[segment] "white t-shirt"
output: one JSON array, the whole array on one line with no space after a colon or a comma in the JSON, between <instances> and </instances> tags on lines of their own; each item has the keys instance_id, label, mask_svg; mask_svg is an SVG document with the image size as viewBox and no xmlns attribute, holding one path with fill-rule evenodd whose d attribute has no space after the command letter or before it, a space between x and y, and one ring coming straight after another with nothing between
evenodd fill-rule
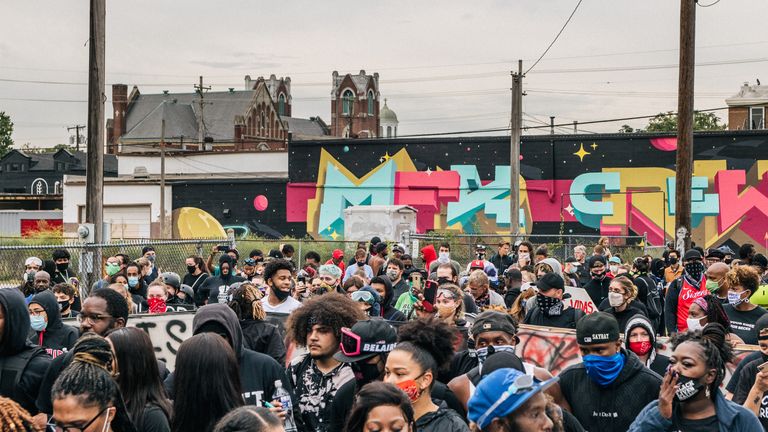
<instances>
[{"instance_id":1,"label":"white t-shirt","mask_svg":"<svg viewBox=\"0 0 768 432\"><path fill-rule=\"evenodd\" d=\"M290 296L288 297L281 303L276 306L272 306L269 302L269 293L261 301L264 311L268 313L284 313L288 314L302 305L301 302Z\"/></svg>"}]
</instances>

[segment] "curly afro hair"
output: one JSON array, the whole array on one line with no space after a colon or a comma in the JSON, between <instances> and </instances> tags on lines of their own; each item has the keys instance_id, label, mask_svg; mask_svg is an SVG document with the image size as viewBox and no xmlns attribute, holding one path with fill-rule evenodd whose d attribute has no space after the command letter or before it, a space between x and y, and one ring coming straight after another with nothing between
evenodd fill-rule
<instances>
[{"instance_id":1,"label":"curly afro hair","mask_svg":"<svg viewBox=\"0 0 768 432\"><path fill-rule=\"evenodd\" d=\"M452 358L454 353L453 345L456 335L453 329L445 323L433 317L429 319L419 319L400 326L398 333L398 343L395 349L409 352L417 363L421 366L423 371L429 370L436 372L444 369Z\"/></svg>"},{"instance_id":2,"label":"curly afro hair","mask_svg":"<svg viewBox=\"0 0 768 432\"><path fill-rule=\"evenodd\" d=\"M286 322L287 334L294 342L301 346L305 346L308 332L313 325L321 324L332 328L337 339L341 339L341 327L352 327L357 321L365 319L364 315L355 302L344 295L336 293L328 293L305 301L302 306L293 311Z\"/></svg>"}]
</instances>

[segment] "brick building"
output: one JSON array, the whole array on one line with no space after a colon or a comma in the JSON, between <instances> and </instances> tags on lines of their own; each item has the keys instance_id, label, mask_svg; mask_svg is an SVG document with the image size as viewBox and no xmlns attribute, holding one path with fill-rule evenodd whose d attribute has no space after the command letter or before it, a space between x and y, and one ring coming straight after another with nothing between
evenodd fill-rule
<instances>
[{"instance_id":1,"label":"brick building","mask_svg":"<svg viewBox=\"0 0 768 432\"><path fill-rule=\"evenodd\" d=\"M747 130L766 129L765 123L766 111L766 107L768 107L768 86L762 87L759 82L753 86L746 82L742 86L737 94L725 100L728 107L728 130Z\"/></svg>"},{"instance_id":2,"label":"brick building","mask_svg":"<svg viewBox=\"0 0 768 432\"><path fill-rule=\"evenodd\" d=\"M339 137L364 138L374 138L378 136L380 130L379 107L379 74L368 75L362 69L358 75L341 75L335 70L332 75L331 110L331 135Z\"/></svg>"}]
</instances>

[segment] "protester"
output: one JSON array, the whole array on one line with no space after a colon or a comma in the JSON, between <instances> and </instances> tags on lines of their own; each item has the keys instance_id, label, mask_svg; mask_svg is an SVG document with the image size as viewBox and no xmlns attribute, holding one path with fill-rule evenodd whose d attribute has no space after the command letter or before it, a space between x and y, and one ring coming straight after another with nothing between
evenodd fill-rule
<instances>
[{"instance_id":1,"label":"protester","mask_svg":"<svg viewBox=\"0 0 768 432\"><path fill-rule=\"evenodd\" d=\"M521 267L533 265L532 256L534 249L533 245L527 241L522 241L518 247L517 252L517 258L516 263L520 269Z\"/></svg>"},{"instance_id":2,"label":"protester","mask_svg":"<svg viewBox=\"0 0 768 432\"><path fill-rule=\"evenodd\" d=\"M134 299L134 303L138 303L147 296L147 288L148 284L141 275L142 271L140 264L136 263L129 263L125 269L127 281L127 286Z\"/></svg>"},{"instance_id":3,"label":"protester","mask_svg":"<svg viewBox=\"0 0 768 432\"><path fill-rule=\"evenodd\" d=\"M433 401L431 396L438 372L445 367L453 354L453 334L450 328L443 323L433 320L417 320L400 326L397 345L387 358L385 369L384 381L396 385L406 393L412 403L417 430L426 432L441 431L468 431L467 425L457 412L449 408L444 401L437 405Z\"/></svg>"},{"instance_id":4,"label":"protester","mask_svg":"<svg viewBox=\"0 0 768 432\"><path fill-rule=\"evenodd\" d=\"M609 287L611 279L606 272L606 259L601 255L594 255L589 258L587 265L590 273L590 279L583 287L595 305L600 305L608 296Z\"/></svg>"},{"instance_id":5,"label":"protester","mask_svg":"<svg viewBox=\"0 0 768 432\"><path fill-rule=\"evenodd\" d=\"M697 298L708 294L710 292L706 288L705 268L702 262L702 254L693 248L685 253L683 260L684 270L683 275L669 284L665 298L665 310L664 312L667 331L671 334L678 332L683 332L687 330L687 325L686 321L690 304Z\"/></svg>"},{"instance_id":6,"label":"protester","mask_svg":"<svg viewBox=\"0 0 768 432\"><path fill-rule=\"evenodd\" d=\"M142 300L134 304L133 297L128 290L128 286L121 283L111 283L107 288L118 292L126 300L129 310L131 314L145 313L148 310L144 307L146 306L146 301Z\"/></svg>"},{"instance_id":7,"label":"protester","mask_svg":"<svg viewBox=\"0 0 768 432\"><path fill-rule=\"evenodd\" d=\"M532 376L511 368L497 370L485 377L479 384L477 390L469 403L469 419L483 431L503 432L510 431L551 432L554 424L546 413L547 400L543 392L548 387L557 382L558 378L553 378L545 382L537 383Z\"/></svg>"},{"instance_id":8,"label":"protester","mask_svg":"<svg viewBox=\"0 0 768 432\"><path fill-rule=\"evenodd\" d=\"M524 322L524 321L529 309L527 307L528 302L537 295L536 289L532 287L528 286L523 289L518 297L514 301L511 306L509 310L510 315L518 322ZM531 309L534 307L532 305Z\"/></svg>"},{"instance_id":9,"label":"protester","mask_svg":"<svg viewBox=\"0 0 768 432\"><path fill-rule=\"evenodd\" d=\"M169 311L166 302L167 296L165 284L161 280L157 280L151 283L150 282L147 292L147 301L149 308L149 313L154 314L161 313L165 313Z\"/></svg>"},{"instance_id":10,"label":"protester","mask_svg":"<svg viewBox=\"0 0 768 432\"><path fill-rule=\"evenodd\" d=\"M511 246L509 241L503 240L498 243L498 248L497 253L492 256L489 261L494 265L498 272L503 272L509 267L515 263L510 255Z\"/></svg>"},{"instance_id":11,"label":"protester","mask_svg":"<svg viewBox=\"0 0 768 432\"><path fill-rule=\"evenodd\" d=\"M637 300L637 288L630 279L625 276L620 276L611 280L609 287L609 291L608 298L599 305L598 309L614 316L617 320L621 329L626 328L627 321L635 315L640 314L648 317L648 313L644 304Z\"/></svg>"},{"instance_id":12,"label":"protester","mask_svg":"<svg viewBox=\"0 0 768 432\"><path fill-rule=\"evenodd\" d=\"M385 268L386 258L388 254L388 245L384 242L380 242L375 246L374 250L375 254L371 257L368 263L371 267L373 276L378 276L381 270Z\"/></svg>"},{"instance_id":13,"label":"protester","mask_svg":"<svg viewBox=\"0 0 768 432\"><path fill-rule=\"evenodd\" d=\"M479 310L481 310L490 306L505 306L504 299L500 294L490 288L490 279L483 270L474 270L469 276L467 280L469 291L473 298L475 304Z\"/></svg>"},{"instance_id":14,"label":"protester","mask_svg":"<svg viewBox=\"0 0 768 432\"><path fill-rule=\"evenodd\" d=\"M340 348L342 329L353 327L355 323L363 318L363 314L353 301L338 293L330 293L325 295L309 299L289 316L286 326L289 337L299 346L307 348L307 353L293 359L287 371L291 385L295 390L297 403L294 407L297 423L304 424L309 431L328 431L331 423L331 403L339 388L349 381L354 379L354 372L350 366L335 359L334 355Z\"/></svg>"},{"instance_id":15,"label":"protester","mask_svg":"<svg viewBox=\"0 0 768 432\"><path fill-rule=\"evenodd\" d=\"M30 317L23 295L17 289L0 289L0 374L3 378L0 382L0 396L8 397L18 403L28 412L33 415L39 412L34 402L40 390L44 375L50 362L50 358L42 348L32 345L28 340L28 335L30 331Z\"/></svg>"},{"instance_id":16,"label":"protester","mask_svg":"<svg viewBox=\"0 0 768 432\"><path fill-rule=\"evenodd\" d=\"M203 294L208 293L208 304L218 303L223 304L229 302L229 291L234 284L245 281L245 279L236 275L237 270L235 266L235 260L228 254L223 254L219 260L219 272L218 276L207 278L201 288Z\"/></svg>"},{"instance_id":17,"label":"protester","mask_svg":"<svg viewBox=\"0 0 768 432\"><path fill-rule=\"evenodd\" d=\"M560 387L576 418L587 431L626 431L635 417L647 404L656 398L661 384L661 378L642 364L635 355L629 353L621 347L620 335L618 323L614 317L604 312L596 312L579 319L576 328L576 337L582 357L582 363L572 365L560 373Z\"/></svg>"},{"instance_id":18,"label":"protester","mask_svg":"<svg viewBox=\"0 0 768 432\"><path fill-rule=\"evenodd\" d=\"M156 279L157 279L159 273L158 269L156 265L156 252L153 246L148 245L142 248L142 257L149 261L149 269L144 276L144 283L147 285Z\"/></svg>"},{"instance_id":19,"label":"protester","mask_svg":"<svg viewBox=\"0 0 768 432\"><path fill-rule=\"evenodd\" d=\"M588 268L586 259L587 251L585 245L577 245L573 250L575 260L578 264L577 271L579 286L582 287L588 283L590 279L590 272Z\"/></svg>"},{"instance_id":20,"label":"protester","mask_svg":"<svg viewBox=\"0 0 768 432\"><path fill-rule=\"evenodd\" d=\"M322 281L326 288L327 292L334 291L338 292L341 284L342 278L342 274L341 269L334 265L330 264L326 264L319 267L317 271L317 275Z\"/></svg>"},{"instance_id":21,"label":"protester","mask_svg":"<svg viewBox=\"0 0 768 432\"><path fill-rule=\"evenodd\" d=\"M69 252L65 249L57 249L52 252L52 259L55 265L54 273L51 276L51 280L54 284L59 283L69 283L71 278L77 278L76 273L70 269L70 261L71 257Z\"/></svg>"},{"instance_id":22,"label":"protester","mask_svg":"<svg viewBox=\"0 0 768 432\"><path fill-rule=\"evenodd\" d=\"M585 314L582 310L568 306L563 302L565 289L563 279L555 273L546 273L537 283L538 292L536 295L536 303L532 309L528 310L523 321L526 324L550 327L571 328L576 328L578 320Z\"/></svg>"},{"instance_id":23,"label":"protester","mask_svg":"<svg viewBox=\"0 0 768 432\"><path fill-rule=\"evenodd\" d=\"M705 272L706 282L706 287L709 292L718 299L721 304L728 304L728 289L724 282L726 275L730 269L728 265L722 262L715 262L710 265Z\"/></svg>"},{"instance_id":24,"label":"protester","mask_svg":"<svg viewBox=\"0 0 768 432\"><path fill-rule=\"evenodd\" d=\"M754 358L748 356L741 360L739 366L740 370L734 371L734 375L738 373L738 376L732 376L731 380L739 382L734 386L733 402L744 406L755 414L765 429L768 425L768 399L766 394L768 390L768 371L761 366L767 361L765 352L768 352L768 315L764 315L757 321L755 329L760 350Z\"/></svg>"},{"instance_id":25,"label":"protester","mask_svg":"<svg viewBox=\"0 0 768 432\"><path fill-rule=\"evenodd\" d=\"M378 276L373 278L370 283L370 287L374 289L381 298L381 312L380 316L389 321L397 321L399 322L406 321L405 315L396 308L394 306L394 294L391 279L388 275L383 276Z\"/></svg>"},{"instance_id":26,"label":"protester","mask_svg":"<svg viewBox=\"0 0 768 432\"><path fill-rule=\"evenodd\" d=\"M746 266L741 266L731 270L726 274L724 282L728 290L728 300L729 304L725 305L724 309L729 319L733 333L740 337L746 344L757 344L757 339L754 330L756 321L768 312L763 308L750 302L750 297L757 291L759 284L759 275L752 267Z\"/></svg>"},{"instance_id":27,"label":"protester","mask_svg":"<svg viewBox=\"0 0 768 432\"><path fill-rule=\"evenodd\" d=\"M347 432L363 432L384 431L411 432L417 430L414 418L414 410L407 396L398 388L391 384L375 382L366 385L359 391L348 422L343 430ZM343 429L333 429L339 432Z\"/></svg>"},{"instance_id":28,"label":"protester","mask_svg":"<svg viewBox=\"0 0 768 432\"><path fill-rule=\"evenodd\" d=\"M435 307L437 310L437 318L452 327L468 327L468 322L464 319L463 298L463 294L460 288L454 284L446 283L438 286L435 303Z\"/></svg>"},{"instance_id":29,"label":"protester","mask_svg":"<svg viewBox=\"0 0 768 432\"><path fill-rule=\"evenodd\" d=\"M186 258L185 262L187 270L187 274L184 275L182 283L191 287L194 293L194 302L197 307L204 305L207 298L201 295L201 287L209 276L207 269L203 261L202 257L196 255L192 255Z\"/></svg>"},{"instance_id":30,"label":"protester","mask_svg":"<svg viewBox=\"0 0 768 432\"><path fill-rule=\"evenodd\" d=\"M110 282L110 278L122 270L121 265L121 260L116 256L112 256L107 258L104 267L104 271L105 277L93 283L91 290L100 288L104 288L108 286Z\"/></svg>"},{"instance_id":31,"label":"protester","mask_svg":"<svg viewBox=\"0 0 768 432\"><path fill-rule=\"evenodd\" d=\"M266 315L261 300L264 296L257 287L249 282L244 282L232 291L232 299L228 305L237 315L242 330L245 347L251 350L268 355L273 358L281 365L285 365L286 349L281 332L276 325L266 321Z\"/></svg>"},{"instance_id":32,"label":"protester","mask_svg":"<svg viewBox=\"0 0 768 432\"><path fill-rule=\"evenodd\" d=\"M647 317L641 314L630 317L625 326L624 339L625 349L634 353L639 359L643 365L655 372L661 376L666 373L666 369L669 363L669 358L659 353L656 333L653 325Z\"/></svg>"},{"instance_id":33,"label":"protester","mask_svg":"<svg viewBox=\"0 0 768 432\"><path fill-rule=\"evenodd\" d=\"M69 284L56 284L52 289L60 309L60 314L62 318L75 318L79 312L73 310L72 306L75 300L75 289Z\"/></svg>"},{"instance_id":34,"label":"protester","mask_svg":"<svg viewBox=\"0 0 768 432\"><path fill-rule=\"evenodd\" d=\"M423 298L423 288L422 284L434 283L428 280L424 280L423 275L420 270L409 273L409 290L401 295L397 300L394 307L399 310L406 318L406 320L410 320L414 314L414 306L416 302ZM421 282L416 283L417 279Z\"/></svg>"},{"instance_id":35,"label":"protester","mask_svg":"<svg viewBox=\"0 0 768 432\"><path fill-rule=\"evenodd\" d=\"M4 432L14 432L18 431L23 432L29 432L37 430L34 420L30 414L16 402L8 398L0 397L0 429Z\"/></svg>"},{"instance_id":36,"label":"protester","mask_svg":"<svg viewBox=\"0 0 768 432\"><path fill-rule=\"evenodd\" d=\"M213 430L215 432L283 432L283 422L274 414L264 407L244 406L235 409L231 411L218 422Z\"/></svg>"},{"instance_id":37,"label":"protester","mask_svg":"<svg viewBox=\"0 0 768 432\"><path fill-rule=\"evenodd\" d=\"M58 430L133 432L137 430L133 424L127 411L118 385L113 378L113 371L110 366L112 362L112 356L107 343L99 335L90 337L101 340L101 351L92 353L78 350L69 364L56 380L51 391L51 398L53 402L53 422ZM79 342L89 344L93 342L86 339Z\"/></svg>"},{"instance_id":38,"label":"protester","mask_svg":"<svg viewBox=\"0 0 768 432\"><path fill-rule=\"evenodd\" d=\"M138 430L144 432L170 432L171 404L167 398L160 378L160 374L152 343L147 333L139 328L119 328L108 333L107 338L111 345L115 361L115 373L117 382L131 420Z\"/></svg>"},{"instance_id":39,"label":"protester","mask_svg":"<svg viewBox=\"0 0 768 432\"><path fill-rule=\"evenodd\" d=\"M687 320L688 326L688 330L701 330L706 324L713 323L717 323L723 326L727 333L727 338L731 344L744 344L743 340L733 332L729 319L724 309L724 307L714 295L707 295L706 296L697 298L690 306Z\"/></svg>"},{"instance_id":40,"label":"protester","mask_svg":"<svg viewBox=\"0 0 768 432\"><path fill-rule=\"evenodd\" d=\"M29 336L32 344L40 346L53 358L59 356L73 347L79 335L75 327L66 325L62 322L60 312L59 305L54 294L49 291L43 291L34 296L28 307L30 319L30 324L33 334Z\"/></svg>"},{"instance_id":41,"label":"protester","mask_svg":"<svg viewBox=\"0 0 768 432\"><path fill-rule=\"evenodd\" d=\"M34 286L34 278L36 273L42 269L43 263L41 259L36 257L28 257L25 261L25 269L22 275L22 283L18 288L28 300L35 293Z\"/></svg>"},{"instance_id":42,"label":"protester","mask_svg":"<svg viewBox=\"0 0 768 432\"><path fill-rule=\"evenodd\" d=\"M351 277L355 274L355 272L361 269L365 272L365 277L369 280L373 278L374 274L371 266L367 264L368 260L366 251L363 249L357 249L354 255L354 259L352 263L348 266L345 272L343 277L342 282L345 282Z\"/></svg>"},{"instance_id":43,"label":"protester","mask_svg":"<svg viewBox=\"0 0 768 432\"><path fill-rule=\"evenodd\" d=\"M451 247L449 242L443 242L439 245L437 258L429 264L428 272L430 275L436 271L438 266L442 264L450 264L454 268L457 275L461 272L461 265L455 260L451 258Z\"/></svg>"},{"instance_id":44,"label":"protester","mask_svg":"<svg viewBox=\"0 0 768 432\"><path fill-rule=\"evenodd\" d=\"M35 273L33 285L35 294L51 289L51 277L49 273L42 270ZM27 298L31 299L31 296Z\"/></svg>"},{"instance_id":45,"label":"protester","mask_svg":"<svg viewBox=\"0 0 768 432\"><path fill-rule=\"evenodd\" d=\"M235 352L225 339L214 333L202 332L184 341L178 349L174 374L176 378L175 389L176 393L173 399L172 432L199 431L210 431L219 420L232 410L243 405L242 389L240 377L245 373L239 366ZM202 307L198 313L209 307L218 305Z\"/></svg>"},{"instance_id":46,"label":"protester","mask_svg":"<svg viewBox=\"0 0 768 432\"><path fill-rule=\"evenodd\" d=\"M389 306L394 307L400 295L408 291L409 287L404 277L404 263L399 259L395 258L391 258L387 264L386 271L386 275L389 279L391 283L393 292L391 297L390 304L384 306Z\"/></svg>"},{"instance_id":47,"label":"protester","mask_svg":"<svg viewBox=\"0 0 768 432\"><path fill-rule=\"evenodd\" d=\"M734 359L730 344L726 342L726 333L720 324L708 324L705 329L677 334L672 343L673 351L670 361L670 367L664 378L657 400L650 403L637 415L629 430L633 432L640 431L695 430L741 432L762 430L760 423L755 415L747 409L725 399L719 389L726 373L726 364Z\"/></svg>"},{"instance_id":48,"label":"protester","mask_svg":"<svg viewBox=\"0 0 768 432\"><path fill-rule=\"evenodd\" d=\"M739 259L746 265L752 265L752 259L756 253L755 245L748 243L744 243L746 244L742 244L739 250Z\"/></svg>"},{"instance_id":49,"label":"protester","mask_svg":"<svg viewBox=\"0 0 768 432\"><path fill-rule=\"evenodd\" d=\"M397 336L396 330L384 320L372 318L364 321L359 321L350 328L342 328L340 350L333 355L336 361L349 364L354 374L354 380L349 380L340 387L333 398L330 430L335 431L342 430L352 409L353 403L360 391L366 384L382 380L387 357L396 344Z\"/></svg>"},{"instance_id":50,"label":"protester","mask_svg":"<svg viewBox=\"0 0 768 432\"><path fill-rule=\"evenodd\" d=\"M344 261L344 252L340 249L335 249L332 253L332 258L325 262L325 264L332 264L340 268L343 275L346 270L346 264Z\"/></svg>"},{"instance_id":51,"label":"protester","mask_svg":"<svg viewBox=\"0 0 768 432\"><path fill-rule=\"evenodd\" d=\"M452 265L447 263L441 263L436 267L435 276L438 286L447 283L451 283L459 285L458 278L458 274ZM463 293L464 313L478 313L478 308L473 296L469 293Z\"/></svg>"},{"instance_id":52,"label":"protester","mask_svg":"<svg viewBox=\"0 0 768 432\"><path fill-rule=\"evenodd\" d=\"M263 308L267 313L274 313L274 312L286 314L290 313L301 306L303 304L291 296L292 272L293 268L289 261L282 259L276 259L269 262L265 268L264 273L264 278L268 288L268 294L261 300Z\"/></svg>"}]
</instances>

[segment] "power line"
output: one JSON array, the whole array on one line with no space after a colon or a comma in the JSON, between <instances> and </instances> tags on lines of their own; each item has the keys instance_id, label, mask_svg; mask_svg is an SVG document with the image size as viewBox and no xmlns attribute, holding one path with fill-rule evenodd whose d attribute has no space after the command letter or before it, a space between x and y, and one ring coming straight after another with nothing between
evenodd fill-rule
<instances>
[{"instance_id":1,"label":"power line","mask_svg":"<svg viewBox=\"0 0 768 432\"><path fill-rule=\"evenodd\" d=\"M542 59L548 52L554 44L558 39L575 14L581 4L583 0L579 0L577 4L572 12L560 30L552 41L538 59L534 62L532 66L527 69L523 75L527 75Z\"/></svg>"}]
</instances>

